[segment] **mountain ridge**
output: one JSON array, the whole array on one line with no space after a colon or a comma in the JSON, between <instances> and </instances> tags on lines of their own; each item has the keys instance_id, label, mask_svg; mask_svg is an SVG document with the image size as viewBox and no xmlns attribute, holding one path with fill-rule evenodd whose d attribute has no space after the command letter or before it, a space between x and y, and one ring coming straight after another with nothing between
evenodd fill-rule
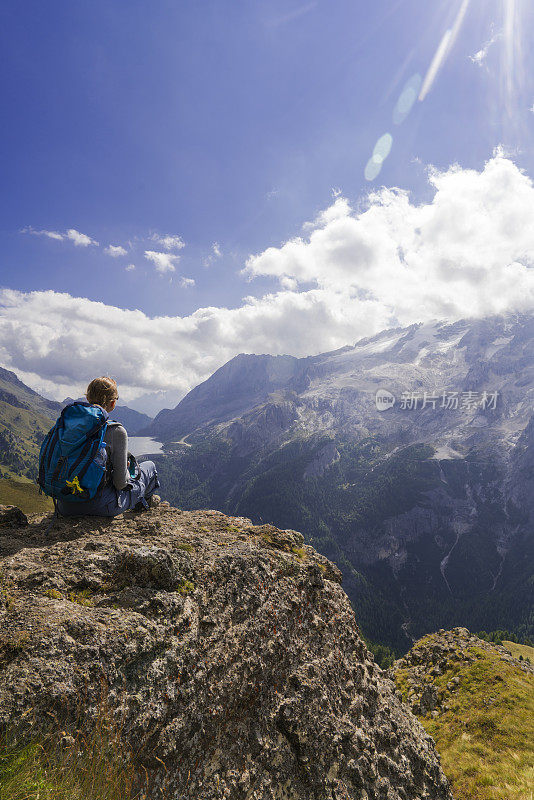
<instances>
[{"instance_id":1,"label":"mountain ridge","mask_svg":"<svg viewBox=\"0 0 534 800\"><path fill-rule=\"evenodd\" d=\"M23 477L34 481L37 475L37 462L40 445L46 433L61 410L61 405L43 397L22 382L15 373L0 367L0 473L6 477ZM0 483L0 502L2 499L2 487Z\"/></svg>"},{"instance_id":2,"label":"mountain ridge","mask_svg":"<svg viewBox=\"0 0 534 800\"><path fill-rule=\"evenodd\" d=\"M109 417L115 421L120 422L131 436L137 436L139 431L152 422L152 418L148 415L130 408L124 405L117 405ZM62 408L75 400L73 398L67 397L60 404ZM80 400L86 400L85 396L77 399Z\"/></svg>"},{"instance_id":3,"label":"mountain ridge","mask_svg":"<svg viewBox=\"0 0 534 800\"><path fill-rule=\"evenodd\" d=\"M534 450L532 431L534 388L534 320L531 315L506 315L477 320L431 323L387 330L335 351L289 362L284 380L270 380L267 366L277 357L238 356L162 416L145 432L164 440L168 457L156 458L167 498L187 507L213 506L222 510L303 530L308 540L342 567L347 587L369 637L406 650L412 639L424 633L423 622L436 627L509 628L532 637L534 620L527 596L534 550L531 464ZM381 412L375 402L377 390L388 390L397 398L393 407ZM384 614L373 620L373 595L384 598ZM512 565L519 569L520 582L514 586ZM233 400L221 408L220 396ZM253 386L252 401L247 396L248 386Z\"/></svg>"},{"instance_id":4,"label":"mountain ridge","mask_svg":"<svg viewBox=\"0 0 534 800\"><path fill-rule=\"evenodd\" d=\"M294 376L294 369L299 360L291 356L254 355L242 353L236 356L217 370L212 376L189 392L178 405L184 411L186 418L198 419L199 415L202 422L216 423L226 421L239 411L243 411L250 402L258 402L264 397L266 391L274 391L290 378ZM142 431L143 435L159 436L181 436L192 432L189 428L182 434L182 428L173 426L173 410L164 409L157 414L152 424ZM214 409L210 396L211 385L216 385L218 405L213 418ZM239 398L239 390L243 396L246 392L246 398ZM203 415L206 401L209 406ZM229 391L225 392L225 385Z\"/></svg>"}]
</instances>

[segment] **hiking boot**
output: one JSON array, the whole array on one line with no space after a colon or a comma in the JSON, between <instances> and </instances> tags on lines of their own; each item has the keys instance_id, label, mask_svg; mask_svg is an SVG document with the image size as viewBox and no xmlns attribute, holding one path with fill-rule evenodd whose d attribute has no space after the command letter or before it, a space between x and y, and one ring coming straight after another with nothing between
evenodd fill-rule
<instances>
[{"instance_id":1,"label":"hiking boot","mask_svg":"<svg viewBox=\"0 0 534 800\"><path fill-rule=\"evenodd\" d=\"M155 507L161 504L161 499L159 495L154 494L149 497L143 498L133 507L133 511L138 512L143 512Z\"/></svg>"}]
</instances>

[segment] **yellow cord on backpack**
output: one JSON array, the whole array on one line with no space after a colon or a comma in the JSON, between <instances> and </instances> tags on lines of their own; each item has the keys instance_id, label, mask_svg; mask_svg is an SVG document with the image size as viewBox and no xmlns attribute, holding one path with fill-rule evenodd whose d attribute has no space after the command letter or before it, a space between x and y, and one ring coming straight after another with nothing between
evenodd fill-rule
<instances>
[{"instance_id":1,"label":"yellow cord on backpack","mask_svg":"<svg viewBox=\"0 0 534 800\"><path fill-rule=\"evenodd\" d=\"M72 481L66 481L66 486L71 489L73 494L76 494L76 492L82 493L85 491L84 490L80 485L79 481L78 476L75 476Z\"/></svg>"}]
</instances>

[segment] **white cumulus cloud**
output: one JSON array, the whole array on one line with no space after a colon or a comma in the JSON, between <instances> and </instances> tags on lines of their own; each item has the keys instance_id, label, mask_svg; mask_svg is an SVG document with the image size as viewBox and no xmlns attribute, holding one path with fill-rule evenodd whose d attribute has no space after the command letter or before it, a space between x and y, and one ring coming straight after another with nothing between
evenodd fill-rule
<instances>
[{"instance_id":1,"label":"white cumulus cloud","mask_svg":"<svg viewBox=\"0 0 534 800\"><path fill-rule=\"evenodd\" d=\"M200 309L188 316L150 317L138 310L126 310L52 291L23 293L4 289L0 294L0 362L16 372L25 382L58 399L84 389L90 378L100 374L112 374L121 386L121 396L128 400L141 393L162 390L187 391L239 352L293 353L299 355L328 350L386 326L389 317L379 318L372 303L349 298L329 290L315 290L299 293L285 291L258 298L247 298L241 307L234 309L212 307Z\"/></svg>"},{"instance_id":2,"label":"white cumulus cloud","mask_svg":"<svg viewBox=\"0 0 534 800\"><path fill-rule=\"evenodd\" d=\"M125 270L128 271L132 271L136 269L136 268L135 264L131 263L127 265L126 264Z\"/></svg>"},{"instance_id":3,"label":"white cumulus cloud","mask_svg":"<svg viewBox=\"0 0 534 800\"><path fill-rule=\"evenodd\" d=\"M51 239L61 241L65 240L65 236L59 232L47 230L37 230L30 226L29 226L21 230L21 233L28 233L32 235L39 236L44 236Z\"/></svg>"},{"instance_id":4,"label":"white cumulus cloud","mask_svg":"<svg viewBox=\"0 0 534 800\"><path fill-rule=\"evenodd\" d=\"M69 229L66 234L66 238L72 241L75 246L88 247L86 246L93 245L98 246L98 242L89 236L78 231L74 229Z\"/></svg>"},{"instance_id":5,"label":"white cumulus cloud","mask_svg":"<svg viewBox=\"0 0 534 800\"><path fill-rule=\"evenodd\" d=\"M110 244L109 246L105 248L105 252L112 257L119 257L123 256L127 254L127 250L123 246Z\"/></svg>"},{"instance_id":6,"label":"white cumulus cloud","mask_svg":"<svg viewBox=\"0 0 534 800\"><path fill-rule=\"evenodd\" d=\"M282 282L291 279L300 284L313 283L319 288L358 293L390 312L403 324L422 319L479 315L504 312L510 309L532 308L534 296L534 189L531 180L498 151L480 172L455 166L444 172L431 171L428 178L435 191L432 201L421 205L413 204L408 193L397 189L383 189L370 195L367 209L354 212L341 196L306 229L307 236L293 238L281 247L272 247L248 259L244 273L250 277L272 275Z\"/></svg>"},{"instance_id":7,"label":"white cumulus cloud","mask_svg":"<svg viewBox=\"0 0 534 800\"><path fill-rule=\"evenodd\" d=\"M165 235L153 234L150 239L155 242L166 250L168 251L175 250L180 250L185 247L185 243L181 237L177 235Z\"/></svg>"},{"instance_id":8,"label":"white cumulus cloud","mask_svg":"<svg viewBox=\"0 0 534 800\"><path fill-rule=\"evenodd\" d=\"M186 316L150 317L138 310L126 310L56 292L0 291L0 361L31 385L56 397L79 394L93 375L111 374L119 381L124 399L159 390L185 392L239 352L305 355L331 350L388 327L439 318L451 320L507 312L532 312L534 308L534 188L531 179L500 151L479 171L455 166L443 172L428 172L434 195L427 203L414 203L408 193L397 189L383 189L370 195L365 206L355 210L341 195L310 224L305 226L302 235L250 257L245 268L246 277L270 276L279 280L279 289L259 297L247 296L237 308L206 307ZM179 256L147 250L147 257L165 272Z\"/></svg>"},{"instance_id":9,"label":"white cumulus cloud","mask_svg":"<svg viewBox=\"0 0 534 800\"><path fill-rule=\"evenodd\" d=\"M155 265L157 271L161 273L171 272L175 272L175 264L179 261L180 257L174 254L148 250L145 250L145 257Z\"/></svg>"},{"instance_id":10,"label":"white cumulus cloud","mask_svg":"<svg viewBox=\"0 0 534 800\"><path fill-rule=\"evenodd\" d=\"M68 229L64 234L56 231L34 229L31 225L21 230L21 233L27 233L38 236L44 236L59 241L72 241L75 246L81 246L85 247L91 245L99 246L98 242L89 236L74 229Z\"/></svg>"}]
</instances>

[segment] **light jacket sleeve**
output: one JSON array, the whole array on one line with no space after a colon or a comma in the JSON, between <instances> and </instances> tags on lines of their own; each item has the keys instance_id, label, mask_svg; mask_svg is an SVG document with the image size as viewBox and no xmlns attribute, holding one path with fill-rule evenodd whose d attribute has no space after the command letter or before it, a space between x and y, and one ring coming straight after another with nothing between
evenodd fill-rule
<instances>
[{"instance_id":1,"label":"light jacket sleeve","mask_svg":"<svg viewBox=\"0 0 534 800\"><path fill-rule=\"evenodd\" d=\"M127 468L128 452L128 436L125 428L121 425L115 425L112 430L111 457L113 472L113 483L115 487L119 491L127 487L130 483L130 476Z\"/></svg>"}]
</instances>

